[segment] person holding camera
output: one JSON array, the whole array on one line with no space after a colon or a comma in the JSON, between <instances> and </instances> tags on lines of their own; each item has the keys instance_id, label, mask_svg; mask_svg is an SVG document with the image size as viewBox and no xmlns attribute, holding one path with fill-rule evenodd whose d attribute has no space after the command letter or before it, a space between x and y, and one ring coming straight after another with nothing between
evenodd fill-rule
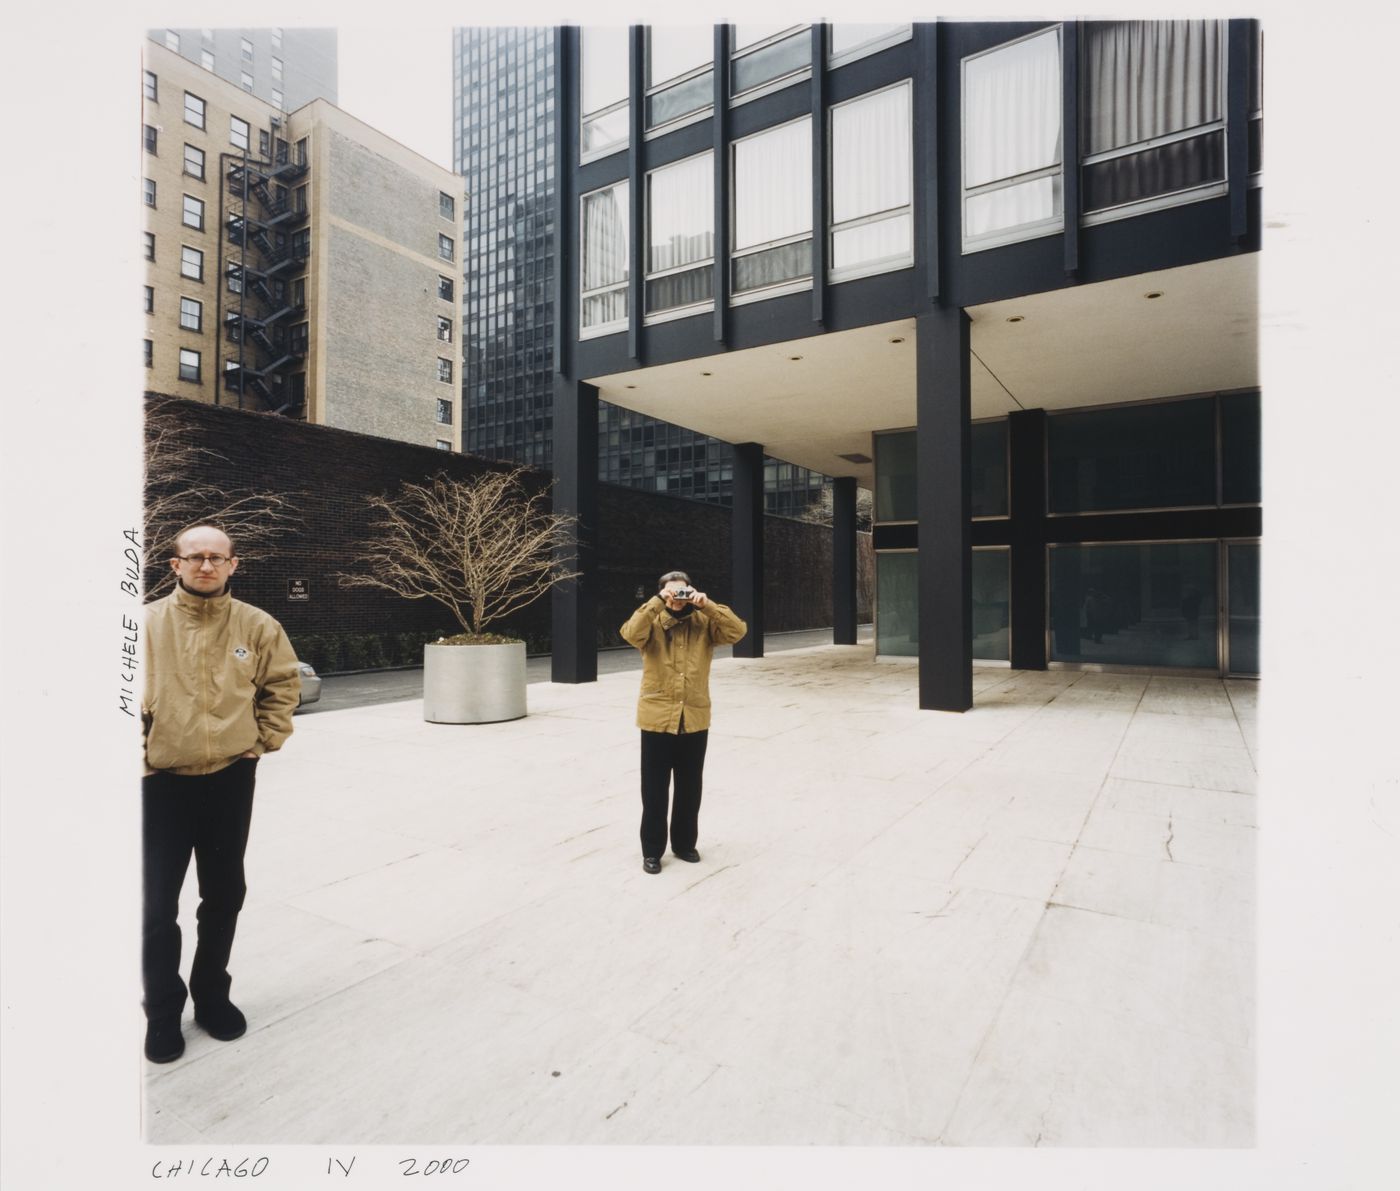
<instances>
[{"instance_id":1,"label":"person holding camera","mask_svg":"<svg viewBox=\"0 0 1400 1191\"><path fill-rule=\"evenodd\" d=\"M708 681L714 647L740 641L748 626L728 608L694 589L686 573L673 570L660 577L658 594L641 605L621 628L621 636L643 654L643 672L636 721L641 733L641 794L643 807L640 832L644 872L658 874L668 835L667 810L671 802L669 834L672 854L692 864L701 860L696 847L704 761L711 715ZM674 774L674 799L669 793Z\"/></svg>"}]
</instances>

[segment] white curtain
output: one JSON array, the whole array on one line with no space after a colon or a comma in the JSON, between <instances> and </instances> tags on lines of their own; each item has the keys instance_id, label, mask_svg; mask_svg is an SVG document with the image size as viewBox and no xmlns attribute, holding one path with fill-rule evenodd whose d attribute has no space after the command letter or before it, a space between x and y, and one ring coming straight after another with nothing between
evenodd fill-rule
<instances>
[{"instance_id":1,"label":"white curtain","mask_svg":"<svg viewBox=\"0 0 1400 1191\"><path fill-rule=\"evenodd\" d=\"M627 314L628 246L628 184L624 182L605 190L583 197L581 287L585 291L611 286L620 287L610 292L584 300L582 326L594 326L625 318Z\"/></svg>"},{"instance_id":2,"label":"white curtain","mask_svg":"<svg viewBox=\"0 0 1400 1191\"><path fill-rule=\"evenodd\" d=\"M737 250L810 231L812 227L812 191L811 127L810 116L736 143L734 163L735 221L733 247Z\"/></svg>"},{"instance_id":3,"label":"white curtain","mask_svg":"<svg viewBox=\"0 0 1400 1191\"><path fill-rule=\"evenodd\" d=\"M648 86L655 86L712 62L713 58L713 27L708 25L698 26L651 26L648 36Z\"/></svg>"},{"instance_id":4,"label":"white curtain","mask_svg":"<svg viewBox=\"0 0 1400 1191\"><path fill-rule=\"evenodd\" d=\"M1061 158L1061 67L1058 29L1054 29L967 61L964 68L963 118L964 122L964 189L968 189L1056 164Z\"/></svg>"},{"instance_id":5,"label":"white curtain","mask_svg":"<svg viewBox=\"0 0 1400 1191\"><path fill-rule=\"evenodd\" d=\"M909 86L899 86L832 109L832 219L839 223L908 205L911 194L911 103Z\"/></svg>"},{"instance_id":6,"label":"white curtain","mask_svg":"<svg viewBox=\"0 0 1400 1191\"><path fill-rule=\"evenodd\" d=\"M649 178L648 272L654 272L712 258L714 227L713 153L706 153L654 171Z\"/></svg>"},{"instance_id":7,"label":"white curtain","mask_svg":"<svg viewBox=\"0 0 1400 1191\"><path fill-rule=\"evenodd\" d=\"M1089 156L1221 119L1220 68L1224 49L1223 22L1198 20L1090 23L1085 26L1085 115L1083 152Z\"/></svg>"},{"instance_id":8,"label":"white curtain","mask_svg":"<svg viewBox=\"0 0 1400 1191\"><path fill-rule=\"evenodd\" d=\"M1055 216L1062 211L1062 177L1058 174L1011 186L988 191L966 199L964 214L964 236L975 236L1006 228L1018 227Z\"/></svg>"}]
</instances>

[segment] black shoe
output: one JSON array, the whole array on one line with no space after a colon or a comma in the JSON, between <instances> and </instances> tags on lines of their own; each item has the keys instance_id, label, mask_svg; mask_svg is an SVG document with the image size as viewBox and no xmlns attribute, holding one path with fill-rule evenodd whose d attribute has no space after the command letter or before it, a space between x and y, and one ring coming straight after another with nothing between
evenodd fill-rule
<instances>
[{"instance_id":1,"label":"black shoe","mask_svg":"<svg viewBox=\"0 0 1400 1191\"><path fill-rule=\"evenodd\" d=\"M154 1063L167 1063L176 1060L185 1052L185 1041L182 1034L180 1015L174 1014L151 1019L147 1023L144 1045L145 1058Z\"/></svg>"},{"instance_id":2,"label":"black shoe","mask_svg":"<svg viewBox=\"0 0 1400 1191\"><path fill-rule=\"evenodd\" d=\"M650 874L658 874L661 870L661 863L659 858L651 857L644 857L643 864L644 871Z\"/></svg>"},{"instance_id":3,"label":"black shoe","mask_svg":"<svg viewBox=\"0 0 1400 1191\"><path fill-rule=\"evenodd\" d=\"M220 1041L231 1041L240 1037L246 1032L247 1024L245 1016L229 1001L225 1000L211 1005L196 1005L194 1016L196 1022L212 1037Z\"/></svg>"},{"instance_id":4,"label":"black shoe","mask_svg":"<svg viewBox=\"0 0 1400 1191\"><path fill-rule=\"evenodd\" d=\"M673 848L673 855L679 859L691 863L697 863L701 860L701 856L696 849L692 848L684 851L675 851Z\"/></svg>"}]
</instances>

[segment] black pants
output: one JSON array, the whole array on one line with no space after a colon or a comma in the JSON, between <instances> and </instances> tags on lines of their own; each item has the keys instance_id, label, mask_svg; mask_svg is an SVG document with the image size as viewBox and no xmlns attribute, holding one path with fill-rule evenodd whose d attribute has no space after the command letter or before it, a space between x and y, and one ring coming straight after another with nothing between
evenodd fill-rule
<instances>
[{"instance_id":1,"label":"black pants","mask_svg":"<svg viewBox=\"0 0 1400 1191\"><path fill-rule=\"evenodd\" d=\"M640 833L643 857L660 857L664 851L667 838L667 813L672 774L674 773L674 793L669 832L672 851L683 852L694 848L698 837L698 816L701 800L704 759L709 731L677 734L643 731L641 735L641 791L643 810Z\"/></svg>"},{"instance_id":2,"label":"black pants","mask_svg":"<svg viewBox=\"0 0 1400 1191\"><path fill-rule=\"evenodd\" d=\"M159 773L143 778L143 930L142 963L146 1015L149 1019L181 1013L187 990L180 976L181 933L177 921L179 898L191 855L195 858L200 897L197 913L197 944L191 971L189 993L197 1003L216 1004L227 999L231 982L227 969L239 913L246 893L243 862L250 826L257 760L243 759L213 774L193 776Z\"/></svg>"}]
</instances>

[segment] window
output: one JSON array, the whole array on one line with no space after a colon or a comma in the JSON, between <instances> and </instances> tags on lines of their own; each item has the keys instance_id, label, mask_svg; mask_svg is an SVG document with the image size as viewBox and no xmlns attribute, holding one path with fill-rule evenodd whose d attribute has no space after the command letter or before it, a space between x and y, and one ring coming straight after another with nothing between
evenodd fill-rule
<instances>
[{"instance_id":1,"label":"window","mask_svg":"<svg viewBox=\"0 0 1400 1191\"><path fill-rule=\"evenodd\" d=\"M438 279L438 297L443 300L450 301L454 301L454 284L451 278L440 275Z\"/></svg>"},{"instance_id":2,"label":"window","mask_svg":"<svg viewBox=\"0 0 1400 1191\"><path fill-rule=\"evenodd\" d=\"M155 208L157 204L157 184L154 179L146 178L143 181L144 202L147 206Z\"/></svg>"},{"instance_id":3,"label":"window","mask_svg":"<svg viewBox=\"0 0 1400 1191\"><path fill-rule=\"evenodd\" d=\"M204 99L185 91L184 96L184 122L200 129L205 129L205 117L206 105Z\"/></svg>"},{"instance_id":4,"label":"window","mask_svg":"<svg viewBox=\"0 0 1400 1191\"><path fill-rule=\"evenodd\" d=\"M438 367L437 372L439 381L446 383L451 383L452 379L453 368L452 361L449 359L438 357L437 362Z\"/></svg>"},{"instance_id":5,"label":"window","mask_svg":"<svg viewBox=\"0 0 1400 1191\"><path fill-rule=\"evenodd\" d=\"M303 321L293 326L290 330L288 343L290 352L298 356L305 356L309 349L309 323Z\"/></svg>"},{"instance_id":6,"label":"window","mask_svg":"<svg viewBox=\"0 0 1400 1191\"><path fill-rule=\"evenodd\" d=\"M294 195L294 200L295 210L300 213L306 213L308 210L308 187L305 183L295 188Z\"/></svg>"},{"instance_id":7,"label":"window","mask_svg":"<svg viewBox=\"0 0 1400 1191\"><path fill-rule=\"evenodd\" d=\"M645 120L647 129L655 129L685 120L699 119L713 109L713 31L709 25L668 27L652 26L647 32Z\"/></svg>"},{"instance_id":8,"label":"window","mask_svg":"<svg viewBox=\"0 0 1400 1191\"><path fill-rule=\"evenodd\" d=\"M236 116L230 116L230 144L247 152L250 146L250 127L247 121L243 120Z\"/></svg>"},{"instance_id":9,"label":"window","mask_svg":"<svg viewBox=\"0 0 1400 1191\"><path fill-rule=\"evenodd\" d=\"M254 82L252 74L245 70L240 72L240 84L246 91L253 92Z\"/></svg>"},{"instance_id":10,"label":"window","mask_svg":"<svg viewBox=\"0 0 1400 1191\"><path fill-rule=\"evenodd\" d=\"M1262 26L1257 20L1254 24L1250 58L1248 86L1248 147L1247 152L1248 170L1251 175L1257 175L1262 171L1263 83L1263 43Z\"/></svg>"},{"instance_id":11,"label":"window","mask_svg":"<svg viewBox=\"0 0 1400 1191\"><path fill-rule=\"evenodd\" d=\"M270 134L267 129L259 129L259 155L265 159L269 157L271 152L271 143Z\"/></svg>"},{"instance_id":12,"label":"window","mask_svg":"<svg viewBox=\"0 0 1400 1191\"><path fill-rule=\"evenodd\" d=\"M730 67L731 93L733 99L750 98L809 76L811 63L811 35L809 26L784 26L737 24L734 29Z\"/></svg>"},{"instance_id":13,"label":"window","mask_svg":"<svg viewBox=\"0 0 1400 1191\"><path fill-rule=\"evenodd\" d=\"M211 28L201 28L201 36L203 41L208 42L213 42L214 38L214 30Z\"/></svg>"},{"instance_id":14,"label":"window","mask_svg":"<svg viewBox=\"0 0 1400 1191\"><path fill-rule=\"evenodd\" d=\"M143 341L143 355L145 367L149 368L153 367L153 341L148 339Z\"/></svg>"},{"instance_id":15,"label":"window","mask_svg":"<svg viewBox=\"0 0 1400 1191\"><path fill-rule=\"evenodd\" d=\"M305 288L306 282L304 276L291 280L291 305L295 310L300 311L304 309L306 304L305 295Z\"/></svg>"},{"instance_id":16,"label":"window","mask_svg":"<svg viewBox=\"0 0 1400 1191\"><path fill-rule=\"evenodd\" d=\"M274 81L281 82L283 78L283 63L281 58L274 56L271 58L272 70L272 76Z\"/></svg>"},{"instance_id":17,"label":"window","mask_svg":"<svg viewBox=\"0 0 1400 1191\"><path fill-rule=\"evenodd\" d=\"M453 418L453 404L451 400L443 398L438 398L436 404L436 420L438 424L451 425Z\"/></svg>"},{"instance_id":18,"label":"window","mask_svg":"<svg viewBox=\"0 0 1400 1191\"><path fill-rule=\"evenodd\" d=\"M1220 400L1222 504L1258 504L1261 500L1261 415L1260 394L1256 391L1221 395Z\"/></svg>"},{"instance_id":19,"label":"window","mask_svg":"<svg viewBox=\"0 0 1400 1191\"><path fill-rule=\"evenodd\" d=\"M298 165L309 165L309 137L303 137L296 142L295 149L296 155L295 160Z\"/></svg>"},{"instance_id":20,"label":"window","mask_svg":"<svg viewBox=\"0 0 1400 1191\"><path fill-rule=\"evenodd\" d=\"M828 65L835 67L879 51L911 38L912 26L908 24L855 24L835 23L830 26L830 40L828 52Z\"/></svg>"},{"instance_id":21,"label":"window","mask_svg":"<svg viewBox=\"0 0 1400 1191\"><path fill-rule=\"evenodd\" d=\"M628 142L629 58L629 34L625 27L585 28L580 30L580 109L582 116L580 147L582 162L625 148Z\"/></svg>"},{"instance_id":22,"label":"window","mask_svg":"<svg viewBox=\"0 0 1400 1191\"><path fill-rule=\"evenodd\" d=\"M180 314L179 321L181 328L197 332L202 332L202 303L195 299L180 297Z\"/></svg>"},{"instance_id":23,"label":"window","mask_svg":"<svg viewBox=\"0 0 1400 1191\"><path fill-rule=\"evenodd\" d=\"M890 432L875 435L875 476L876 482L874 519L878 522L911 522L917 520L917 468L915 432L911 431Z\"/></svg>"},{"instance_id":24,"label":"window","mask_svg":"<svg viewBox=\"0 0 1400 1191\"><path fill-rule=\"evenodd\" d=\"M830 272L833 280L908 266L913 263L911 85L905 82L831 108L831 205Z\"/></svg>"},{"instance_id":25,"label":"window","mask_svg":"<svg viewBox=\"0 0 1400 1191\"><path fill-rule=\"evenodd\" d=\"M450 441L438 439L436 442L436 449L449 451L452 449L452 445Z\"/></svg>"},{"instance_id":26,"label":"window","mask_svg":"<svg viewBox=\"0 0 1400 1191\"><path fill-rule=\"evenodd\" d=\"M205 177L205 154L203 150L186 143L184 147L184 173L203 181Z\"/></svg>"},{"instance_id":27,"label":"window","mask_svg":"<svg viewBox=\"0 0 1400 1191\"><path fill-rule=\"evenodd\" d=\"M440 341L452 343L453 333L453 323L451 319L446 317L438 316L437 321L437 337Z\"/></svg>"},{"instance_id":28,"label":"window","mask_svg":"<svg viewBox=\"0 0 1400 1191\"><path fill-rule=\"evenodd\" d=\"M202 68L208 71L213 72L215 68L215 58L214 53L208 50L201 50L201 64Z\"/></svg>"},{"instance_id":29,"label":"window","mask_svg":"<svg viewBox=\"0 0 1400 1191\"><path fill-rule=\"evenodd\" d=\"M154 102L158 102L158 80L156 75L153 71L146 70L144 73L144 94L145 98Z\"/></svg>"},{"instance_id":30,"label":"window","mask_svg":"<svg viewBox=\"0 0 1400 1191\"><path fill-rule=\"evenodd\" d=\"M644 311L647 315L706 307L713 303L714 213L713 182L713 152L706 152L651 172L647 179L647 249Z\"/></svg>"},{"instance_id":31,"label":"window","mask_svg":"<svg viewBox=\"0 0 1400 1191\"><path fill-rule=\"evenodd\" d=\"M158 130L154 127L150 125L143 125L143 141L145 150L152 155L157 155Z\"/></svg>"},{"instance_id":32,"label":"window","mask_svg":"<svg viewBox=\"0 0 1400 1191\"><path fill-rule=\"evenodd\" d=\"M450 220L455 220L455 201L452 195L445 192L440 192L439 201L439 209L441 217Z\"/></svg>"},{"instance_id":33,"label":"window","mask_svg":"<svg viewBox=\"0 0 1400 1191\"><path fill-rule=\"evenodd\" d=\"M1155 21L1087 22L1083 25L1082 81L1082 195L1085 214L1141 205L1172 194L1183 196L1171 201L1184 201L1225 192L1223 87L1226 22L1201 20Z\"/></svg>"},{"instance_id":34,"label":"window","mask_svg":"<svg viewBox=\"0 0 1400 1191\"><path fill-rule=\"evenodd\" d=\"M811 117L805 117L733 143L733 243L731 289L736 299L744 295L809 284L811 272L812 201L811 184Z\"/></svg>"},{"instance_id":35,"label":"window","mask_svg":"<svg viewBox=\"0 0 1400 1191\"><path fill-rule=\"evenodd\" d=\"M283 31L281 28L273 28L271 34L272 48L279 51L282 47Z\"/></svg>"},{"instance_id":36,"label":"window","mask_svg":"<svg viewBox=\"0 0 1400 1191\"><path fill-rule=\"evenodd\" d=\"M179 351L179 380L197 383L201 382L201 357L200 352L182 347Z\"/></svg>"},{"instance_id":37,"label":"window","mask_svg":"<svg viewBox=\"0 0 1400 1191\"><path fill-rule=\"evenodd\" d=\"M148 261L155 261L155 237L154 233L148 232L143 232L144 258Z\"/></svg>"},{"instance_id":38,"label":"window","mask_svg":"<svg viewBox=\"0 0 1400 1191\"><path fill-rule=\"evenodd\" d=\"M455 257L455 242L453 238L443 234L438 234L438 240L439 254L440 258L446 261L452 261Z\"/></svg>"},{"instance_id":39,"label":"window","mask_svg":"<svg viewBox=\"0 0 1400 1191\"><path fill-rule=\"evenodd\" d=\"M613 186L582 196L580 202L581 234L581 302L580 335L595 334L624 329L628 315L629 248L628 225L629 184L620 182Z\"/></svg>"},{"instance_id":40,"label":"window","mask_svg":"<svg viewBox=\"0 0 1400 1191\"><path fill-rule=\"evenodd\" d=\"M979 659L1010 661L1010 588L1009 584L1010 552L1006 547L991 548L973 548L971 556L971 580L972 658Z\"/></svg>"},{"instance_id":41,"label":"window","mask_svg":"<svg viewBox=\"0 0 1400 1191\"><path fill-rule=\"evenodd\" d=\"M227 290L231 293L241 294L243 290L243 274L241 265L232 262L227 266L226 275Z\"/></svg>"},{"instance_id":42,"label":"window","mask_svg":"<svg viewBox=\"0 0 1400 1191\"><path fill-rule=\"evenodd\" d=\"M180 272L183 277L199 281L203 281L203 251L186 245L181 248L181 263Z\"/></svg>"},{"instance_id":43,"label":"window","mask_svg":"<svg viewBox=\"0 0 1400 1191\"><path fill-rule=\"evenodd\" d=\"M183 201L182 222L184 226L199 230L204 230L204 221L205 205L203 201L190 195L183 195Z\"/></svg>"},{"instance_id":44,"label":"window","mask_svg":"<svg viewBox=\"0 0 1400 1191\"><path fill-rule=\"evenodd\" d=\"M154 313L154 288L151 286L144 286L143 312L149 314Z\"/></svg>"},{"instance_id":45,"label":"window","mask_svg":"<svg viewBox=\"0 0 1400 1191\"><path fill-rule=\"evenodd\" d=\"M962 239L964 252L1058 231L1063 228L1062 155L1062 100L1060 30L1058 26L963 60L962 69L963 121L963 158Z\"/></svg>"},{"instance_id":46,"label":"window","mask_svg":"<svg viewBox=\"0 0 1400 1191\"><path fill-rule=\"evenodd\" d=\"M172 30L168 29L165 32L165 42L166 48L178 54L180 51L180 39L179 34Z\"/></svg>"},{"instance_id":47,"label":"window","mask_svg":"<svg viewBox=\"0 0 1400 1191\"><path fill-rule=\"evenodd\" d=\"M876 554L876 654L891 656L917 656L919 640L918 609L918 553L911 550L899 552L881 552Z\"/></svg>"},{"instance_id":48,"label":"window","mask_svg":"<svg viewBox=\"0 0 1400 1191\"><path fill-rule=\"evenodd\" d=\"M271 92L272 102L275 107L282 108L284 105L284 98L283 93L280 89L273 88Z\"/></svg>"},{"instance_id":49,"label":"window","mask_svg":"<svg viewBox=\"0 0 1400 1191\"><path fill-rule=\"evenodd\" d=\"M972 517L1003 517L1009 515L1008 458L1008 421L1004 418L991 421L973 423L970 428L971 454L970 462L971 480L970 506Z\"/></svg>"},{"instance_id":50,"label":"window","mask_svg":"<svg viewBox=\"0 0 1400 1191\"><path fill-rule=\"evenodd\" d=\"M250 64L253 60L254 50L253 44L247 37L241 38L241 56L243 61Z\"/></svg>"}]
</instances>

